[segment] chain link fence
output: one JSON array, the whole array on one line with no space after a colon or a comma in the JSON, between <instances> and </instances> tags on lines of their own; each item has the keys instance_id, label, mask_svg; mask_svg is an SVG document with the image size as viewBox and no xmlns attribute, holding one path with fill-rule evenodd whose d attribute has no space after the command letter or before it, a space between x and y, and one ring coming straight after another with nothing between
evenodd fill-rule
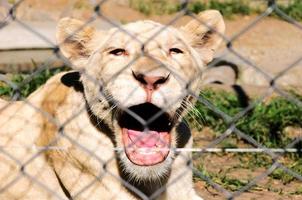
<instances>
[{"instance_id":1,"label":"chain link fence","mask_svg":"<svg viewBox=\"0 0 302 200\"><path fill-rule=\"evenodd\" d=\"M231 37L224 35L220 35L226 45L225 49L221 55L223 57L230 54L240 60L263 76L269 85L264 93L256 98L256 100L248 104L234 115L230 115L224 112L202 95L196 95L195 92L188 89L181 95L181 98L189 96L197 100L198 103L206 107L219 118L222 119L226 127L223 133L214 138L205 145L201 146L195 145L194 148L174 148L169 150L177 153L184 152L193 152L194 165L188 164L185 171L180 174L180 176L186 176L187 171L193 171L194 175L194 180L200 180L204 183L203 187L209 188L213 188L219 193L218 197L214 196L214 199L235 199L240 198L242 194L251 191L258 184L277 170L281 170L292 177L301 184L302 178L302 174L292 169L281 162L285 154L290 153L300 156L300 151L301 137L297 137L291 141L285 146L281 146L277 148L271 148L259 142L256 138L245 132L238 127L238 121L252 112L259 104L267 99L274 93L284 98L299 108L302 106L301 99L276 84L277 81L289 71L296 67L302 61L302 56L292 62L292 63L277 74L273 76L264 71L261 66L257 66L253 61L247 58L234 48L233 44L240 37L245 34L262 20L270 15L275 14L281 19L291 24L301 31L302 27L301 23L290 17L282 11L274 0L268 0L264 11L257 16L251 23ZM37 112L42 114L51 123L57 128L58 133L51 143L44 147L36 147L36 153L25 160L19 161L15 156L10 153L5 146L0 146L0 153L6 157L7 162L12 163L19 169L19 173L11 179L4 185L0 183L0 194L4 193L23 179L29 180L36 187L42 188L45 193L55 199L77 199L84 192L101 182L103 178L109 174L116 182L120 182L138 198L145 199L156 199L177 181L182 179L179 177L173 181L173 182L158 188L149 194L137 187L126 179L120 177L108 170L100 174L90 183L79 188L76 193L72 194L59 182L65 196L61 196L61 193L51 188L37 177L27 172L27 167L39 157L43 157L45 153L55 147L56 142L62 138L68 141L81 152L93 158L104 169L115 159L115 155L109 160L104 161L100 155L96 155L92 148L82 145L80 140L71 137L64 129L69 123L77 118L82 112L86 112L86 107L80 108L77 112L73 113L72 117L63 122L53 118L52 114L38 107L31 102L22 98L22 88L50 67L58 59L64 63L64 66L72 66L69 60L62 56L60 52L60 47L64 44L56 44L17 17L16 14L19 6L25 2L25 0L21 0L14 3L5 19L0 22L0 29L6 29L12 22L16 22L25 29L31 32L37 37L43 40L51 46L52 56L45 60L42 65L37 65L35 71L22 80L19 84L16 84L4 74L1 74L0 80L12 89L10 102L5 103L0 109L0 113L4 113L8 109L14 105L14 101L22 99L26 105ZM214 176L209 174L202 170L195 164L195 160L199 159L204 155L211 156L218 153L221 153L226 156L229 154L253 154L261 153L267 155L271 160L271 164L261 172L244 184L232 190L224 185L223 183L216 180ZM141 45L142 49L142 53L144 53L144 48L149 42L154 40L168 27L173 26L181 17L186 16L199 21L202 27L208 25L201 21L188 9L189 1L182 1L180 4L180 10L171 21L149 38L143 44L136 36L129 33L118 23L105 16L102 12L102 7L108 1L104 0L99 2L94 2L94 12L90 18L74 34L82 30L96 20L101 19L130 37ZM144 129L148 129L154 121L160 123L157 119L162 120L166 120L160 116L177 102L169 102L164 109L157 112L147 121L132 110L127 108L119 108L126 112L128 117L134 118L141 123ZM218 145L231 136L238 138L252 148L217 148ZM137 61L138 57L124 67L103 85L110 84L111 81L115 81L115 77L122 73ZM81 75L97 85L101 83L83 70ZM169 71L170 76L179 77L177 73L171 71L169 67L162 65L163 68ZM113 103L112 108L107 110L107 113L102 115L108 115L115 110L117 105ZM215 59L206 70L216 65L221 60ZM114 190L112 199L119 198L119 191ZM199 194L207 200L208 195L203 194L204 190ZM118 153L125 150L118 148L112 149ZM214 163L222 168L227 163ZM16 109L12 118L19 116ZM102 91L102 96L107 96L106 91ZM302 198L302 194L298 194L296 199ZM280 194L277 199L283 199L282 194ZM198 73L197 77L201 76L204 71ZM127 95L131 96L135 91ZM199 116L203 119L207 116ZM102 123L96 120L96 124ZM151 57L152 60L159 61ZM0 173L10 173L6 171ZM23 190L23 195L27 192ZM197 135L202 133L196 132Z\"/></svg>"}]
</instances>

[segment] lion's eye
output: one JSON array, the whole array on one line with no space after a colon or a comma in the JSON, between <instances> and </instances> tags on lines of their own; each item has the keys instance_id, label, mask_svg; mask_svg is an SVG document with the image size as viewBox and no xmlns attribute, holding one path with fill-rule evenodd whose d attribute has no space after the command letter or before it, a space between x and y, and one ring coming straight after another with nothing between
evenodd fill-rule
<instances>
[{"instance_id":1,"label":"lion's eye","mask_svg":"<svg viewBox=\"0 0 302 200\"><path fill-rule=\"evenodd\" d=\"M170 49L169 50L169 54L183 54L183 51L181 49L177 48L172 48Z\"/></svg>"},{"instance_id":2,"label":"lion's eye","mask_svg":"<svg viewBox=\"0 0 302 200\"><path fill-rule=\"evenodd\" d=\"M115 49L109 52L109 54L116 55L114 56L119 56L126 55L127 54L126 50L121 48L116 48L118 49Z\"/></svg>"}]
</instances>

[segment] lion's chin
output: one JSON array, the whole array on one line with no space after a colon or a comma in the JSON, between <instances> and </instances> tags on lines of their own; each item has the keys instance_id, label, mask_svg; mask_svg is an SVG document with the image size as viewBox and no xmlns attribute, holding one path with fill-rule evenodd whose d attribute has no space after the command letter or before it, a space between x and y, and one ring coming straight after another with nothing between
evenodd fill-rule
<instances>
[{"instance_id":1,"label":"lion's chin","mask_svg":"<svg viewBox=\"0 0 302 200\"><path fill-rule=\"evenodd\" d=\"M160 163L164 161L167 157L170 151L171 139L170 133L166 132L150 131L142 132L144 131L137 131L125 128L122 128L122 138L125 152L129 160L134 164L142 166L152 166Z\"/></svg>"}]
</instances>

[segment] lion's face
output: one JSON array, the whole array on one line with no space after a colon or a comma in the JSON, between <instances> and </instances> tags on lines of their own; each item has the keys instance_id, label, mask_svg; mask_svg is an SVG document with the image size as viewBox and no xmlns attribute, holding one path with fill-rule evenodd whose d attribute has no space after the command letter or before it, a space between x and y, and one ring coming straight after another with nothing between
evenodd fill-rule
<instances>
[{"instance_id":1,"label":"lion's face","mask_svg":"<svg viewBox=\"0 0 302 200\"><path fill-rule=\"evenodd\" d=\"M146 178L162 176L168 171L174 157L174 152L170 151L171 147L177 147L175 127L179 119L186 111L190 96L198 94L202 71L207 63L212 59L214 51L218 46L221 39L215 32L200 24L197 20L193 20L185 26L179 29L172 27L167 27L151 21L140 21L123 26L122 29L114 28L106 32L99 32L90 27L78 30L82 26L81 22L71 19L62 19L59 25L57 37L63 54L70 59L76 68L82 71L81 81L83 82L85 97L91 110L95 116L106 121L115 134L116 147L123 150L119 155L123 168L135 177ZM199 15L198 19L220 33L224 32L224 25L221 15L216 11L207 11Z\"/></svg>"}]
</instances>

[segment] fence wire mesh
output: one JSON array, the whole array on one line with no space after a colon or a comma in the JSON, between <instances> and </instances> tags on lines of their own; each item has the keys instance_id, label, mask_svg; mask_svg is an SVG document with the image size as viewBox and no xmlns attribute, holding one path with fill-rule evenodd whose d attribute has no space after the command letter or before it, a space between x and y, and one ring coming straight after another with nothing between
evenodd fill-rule
<instances>
[{"instance_id":1,"label":"fence wire mesh","mask_svg":"<svg viewBox=\"0 0 302 200\"><path fill-rule=\"evenodd\" d=\"M275 75L268 73L239 51L233 45L238 39L260 23L265 18L273 14L292 25L302 32L302 24L286 14L274 0L265 1L266 7L253 21L231 37L217 32L226 47L222 53L220 58L231 55L259 73L269 85L262 94L232 115L228 114L208 99L186 86L178 99L169 99L161 109L154 111L153 107L144 111L155 114L148 118L144 118L144 113L140 114L129 107L123 107L123 103L114 103L114 95L103 89L114 82L128 69L137 63L141 57L150 59L150 62L156 63L181 83L191 84L218 63L222 59L216 59L208 65L207 69L196 72L193 79L187 82L182 75L157 58L146 52L146 47L184 16L197 20L200 26L205 26L215 32L213 28L205 22L199 19L187 6L191 3L187 1L181 1L179 10L175 17L143 41L137 35L130 32L117 22L104 15L102 8L108 0L94 2L94 12L89 19L84 22L81 27L71 33L62 43L56 44L22 20L17 17L18 8L27 0L21 0L16 2L11 6L7 15L0 23L0 30L6 29L13 21L51 46L52 56L45 60L42 65L37 65L34 71L16 85L6 74L1 74L0 81L12 88L10 101L1 102L0 115L2 119L4 112L16 105L15 101L22 100L25 106L30 108L27 119L18 120L11 126L20 126L11 130L16 130L16 136L26 125L31 123L31 112L38 113L43 116L57 133L47 145L19 146L20 140L14 146L7 146L2 142L0 148L1 162L8 166L3 168L0 186L0 196L7 197L7 190L12 199L23 199L27 192L38 188L45 193L45 197L52 199L87 199L93 199L93 193L98 194L98 188L103 187L110 191L113 186L111 199L125 199L119 187L112 185L101 185L102 181L109 178L113 182L121 183L131 194L133 198L146 199L159 199L171 187L193 170L195 182L202 181L202 187L212 191L207 193L219 193L210 197L204 194L205 190L198 192L204 199L252 199L258 197L241 197L248 192L253 193L257 184L281 169L283 176L292 176L298 184L290 187L298 187L302 180L301 171L296 171L282 162L286 154L291 153L296 160L301 154L301 137L297 137L288 142L286 146L271 147L264 144L250 134L241 129L238 124L242 123L241 119L247 116L274 93L301 109L301 98L279 86L276 82L301 62L301 56ZM66 119L58 119L51 113L38 106L34 102L22 97L22 91L26 85L46 70L58 59L62 61L64 65L73 68L72 62L61 54L60 47L69 42L72 37L83 30L98 19L105 21L113 27L115 31L109 34L115 35L122 32L134 42L141 47L140 55L134 58L108 78L101 81L92 73L84 69L79 69L83 79L92 84L100 91L96 99L87 99L89 106L103 98L109 103L110 108L104 109L101 118L113 117L123 111L125 116L140 123L140 127L149 134L143 134L135 138L125 149L114 145L110 159L97 152L97 146L84 146L81 140L89 140L84 136L73 137L66 127L74 121L79 122L78 117L87 111L90 116L94 115L90 109L81 104L76 111L66 114ZM142 140L148 141L160 136L155 136L154 123L161 124L167 119L162 116L182 100L190 97L194 99L201 105L208 109L226 125L222 133L214 136L207 144L194 143L194 147L188 149L183 146L165 147L166 140L161 137L157 138L162 145L163 149L157 148L159 152L170 151L181 157L186 154L180 152L193 153L193 164L185 155L182 159L187 166L167 183L161 182L160 178L156 187L149 193L125 177L120 177L110 167L117 159L126 149L130 149ZM206 156L210 157L219 153L224 156L239 154L243 155L263 153L272 160L269 165L265 167L244 183L238 177L236 188L227 187L225 182L218 180L216 176L207 172L198 163L209 162L200 160ZM60 187L51 187L39 176L51 166L39 166L33 174L30 168L40 158L47 157L48 151L58 151L64 155L64 151L73 151L85 155L86 159L73 161L79 164L86 162L92 164L96 170L103 169L90 180L82 174L73 182L75 190L70 191L64 185L64 177L58 178L63 175L55 171ZM218 145L232 136L246 145L233 147L222 147ZM10 189L27 179L32 185L25 188L20 188L15 193L21 193L21 196L15 195ZM18 155L12 154L11 147L16 152L22 149L28 152L35 151L20 161ZM8 119L1 123L7 123L11 120L21 118L17 107ZM123 100L127 101L137 91L139 87L133 87ZM60 140L72 145L73 150L63 147L56 146ZM221 168L227 164L225 159L222 163L214 160L216 167ZM147 84L145 79L134 73L134 77L143 84ZM93 119L91 123L98 127L103 122L98 119ZM79 124L74 128L85 132L85 125ZM19 171L12 176L8 176L13 166ZM97 145L107 145L107 141L96 141ZM278 195L271 198L284 199L280 190ZM166 77L157 80L159 85L170 77ZM43 124L37 124L37 129L32 131L43 130ZM125 53L123 49L117 49L113 54ZM58 94L49 93L54 102ZM199 129L194 135L198 138L202 133ZM5 135L8 130L0 129L1 134ZM296 199L302 198L301 191L297 194ZM81 194L91 192L91 198ZM148 148L139 150L148 154ZM207 116L197 116L206 120ZM84 164L82 164L82 170L86 171ZM107 127L103 134L112 127ZM58 112L63 112L68 106ZM114 138L111 143L117 143ZM52 103L57 106L61 103ZM9 138L6 142L15 139ZM177 39L182 43L182 38ZM217 175L222 171L216 171ZM178 110L180 116L182 111ZM127 121L128 124L134 121ZM29 132L27 137L31 137ZM256 170L248 168L246 170ZM189 183L180 183L184 185Z\"/></svg>"}]
</instances>

